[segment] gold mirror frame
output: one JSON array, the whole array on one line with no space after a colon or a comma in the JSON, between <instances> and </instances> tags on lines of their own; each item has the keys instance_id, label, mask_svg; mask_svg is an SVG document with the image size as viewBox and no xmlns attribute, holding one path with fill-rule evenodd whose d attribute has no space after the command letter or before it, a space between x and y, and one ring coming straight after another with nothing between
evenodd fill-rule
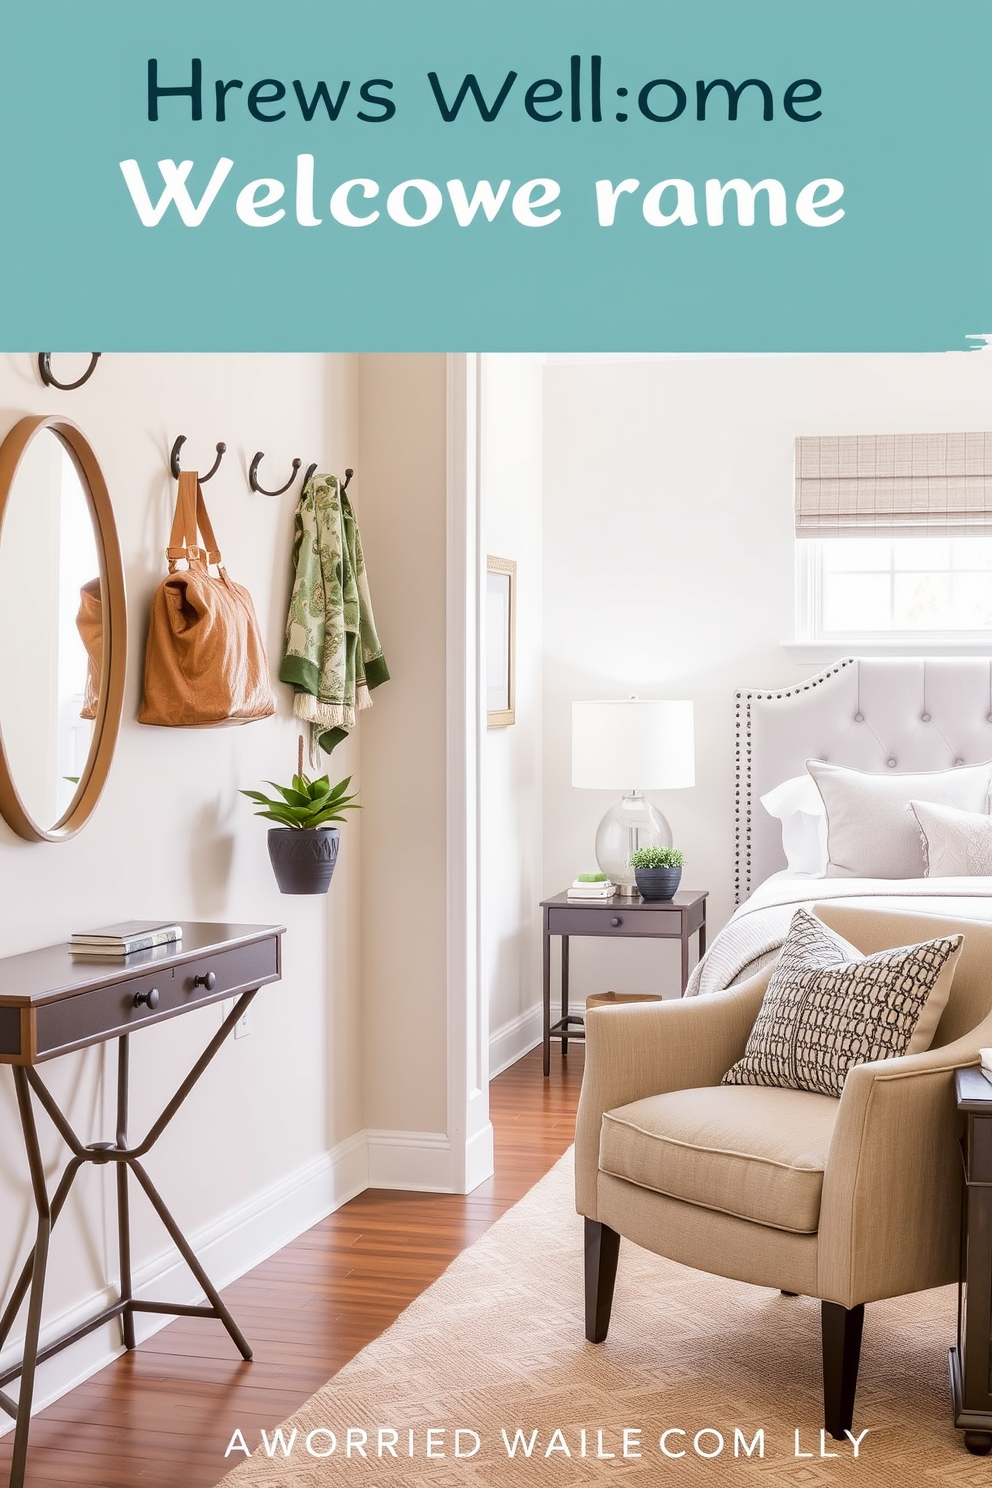
<instances>
[{"instance_id":1,"label":"gold mirror frame","mask_svg":"<svg viewBox=\"0 0 992 1488\"><path fill-rule=\"evenodd\" d=\"M0 541L7 506L16 473L27 448L36 435L46 428L55 434L71 458L79 476L92 516L100 565L104 627L99 696L93 738L83 773L68 809L50 829L40 827L26 809L14 782L0 730L0 814L15 833L26 840L57 842L72 838L88 820L105 786L121 722L126 666L126 598L120 545L110 497L98 459L80 428L63 417L41 415L22 418L9 432L0 447Z\"/></svg>"}]
</instances>

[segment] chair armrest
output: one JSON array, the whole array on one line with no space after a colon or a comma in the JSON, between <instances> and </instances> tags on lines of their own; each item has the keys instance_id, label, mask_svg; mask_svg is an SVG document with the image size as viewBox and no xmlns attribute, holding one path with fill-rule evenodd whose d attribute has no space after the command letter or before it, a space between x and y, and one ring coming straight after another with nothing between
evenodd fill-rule
<instances>
[{"instance_id":1,"label":"chair armrest","mask_svg":"<svg viewBox=\"0 0 992 1488\"><path fill-rule=\"evenodd\" d=\"M577 1212L595 1219L600 1133L603 1113L641 1098L670 1091L718 1084L723 1074L742 1055L773 968L768 966L746 981L723 992L685 999L590 1010L585 1019L585 1065L576 1121L575 1158Z\"/></svg>"},{"instance_id":2,"label":"chair armrest","mask_svg":"<svg viewBox=\"0 0 992 1488\"><path fill-rule=\"evenodd\" d=\"M941 1285L957 1279L959 1263L961 1164L959 1145L961 1123L954 1099L954 1069L978 1062L978 1049L992 1041L991 1014L979 1026L954 1043L918 1054L856 1066L847 1076L824 1174L818 1244L819 1296L849 1306Z\"/></svg>"}]
</instances>

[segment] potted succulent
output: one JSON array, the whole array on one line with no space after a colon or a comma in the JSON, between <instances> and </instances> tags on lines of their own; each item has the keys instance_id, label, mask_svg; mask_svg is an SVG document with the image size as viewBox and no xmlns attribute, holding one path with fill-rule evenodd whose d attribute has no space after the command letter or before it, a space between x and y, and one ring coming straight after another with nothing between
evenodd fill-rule
<instances>
[{"instance_id":1,"label":"potted succulent","mask_svg":"<svg viewBox=\"0 0 992 1488\"><path fill-rule=\"evenodd\" d=\"M635 880L638 891L645 900L670 900L677 890L681 879L684 857L679 849L672 847L647 846L636 850L630 856L630 865L635 869Z\"/></svg>"},{"instance_id":2,"label":"potted succulent","mask_svg":"<svg viewBox=\"0 0 992 1488\"><path fill-rule=\"evenodd\" d=\"M280 891L286 894L313 894L327 892L334 869L339 845L339 830L333 823L345 820L344 812L359 808L355 794L347 795L351 776L332 786L327 775L312 780L302 772L302 738L299 765L289 787L266 781L278 793L274 798L249 788L240 791L260 808L254 814L277 823L266 834L269 856Z\"/></svg>"}]
</instances>

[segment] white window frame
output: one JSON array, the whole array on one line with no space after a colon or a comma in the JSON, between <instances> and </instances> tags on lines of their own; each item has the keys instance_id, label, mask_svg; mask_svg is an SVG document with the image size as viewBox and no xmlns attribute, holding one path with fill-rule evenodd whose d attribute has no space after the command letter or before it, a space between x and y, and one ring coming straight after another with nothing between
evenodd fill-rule
<instances>
[{"instance_id":1,"label":"white window frame","mask_svg":"<svg viewBox=\"0 0 992 1488\"><path fill-rule=\"evenodd\" d=\"M795 541L795 638L783 646L792 659L804 662L820 662L848 654L869 655L992 655L992 631L890 631L834 633L826 637L819 634L819 622L823 611L822 544L831 538L812 539L806 538Z\"/></svg>"}]
</instances>

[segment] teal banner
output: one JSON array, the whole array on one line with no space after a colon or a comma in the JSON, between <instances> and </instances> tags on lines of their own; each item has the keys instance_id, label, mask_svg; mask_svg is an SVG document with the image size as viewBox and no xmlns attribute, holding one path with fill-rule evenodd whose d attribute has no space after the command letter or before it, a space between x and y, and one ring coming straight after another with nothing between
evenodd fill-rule
<instances>
[{"instance_id":1,"label":"teal banner","mask_svg":"<svg viewBox=\"0 0 992 1488\"><path fill-rule=\"evenodd\" d=\"M992 4L984 0L353 0L37 0L8 9L2 24L0 135L2 346L166 350L924 351L963 349L992 329L990 95L982 75L992 51Z\"/></svg>"}]
</instances>

